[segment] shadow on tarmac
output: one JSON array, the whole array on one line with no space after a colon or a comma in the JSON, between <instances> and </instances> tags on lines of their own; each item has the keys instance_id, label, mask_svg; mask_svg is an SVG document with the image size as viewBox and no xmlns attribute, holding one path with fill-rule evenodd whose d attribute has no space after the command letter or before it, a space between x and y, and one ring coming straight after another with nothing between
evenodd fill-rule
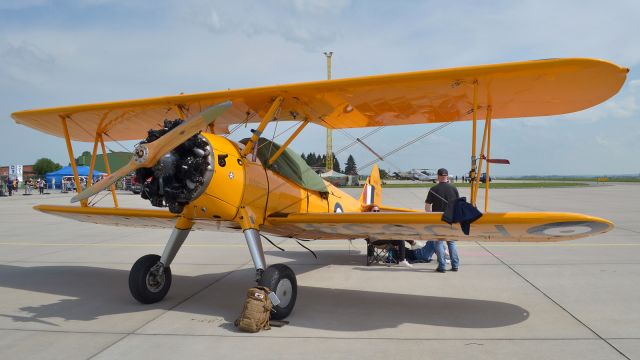
<instances>
[{"instance_id":1,"label":"shadow on tarmac","mask_svg":"<svg viewBox=\"0 0 640 360\"><path fill-rule=\"evenodd\" d=\"M130 296L127 284L129 271L85 266L44 266L24 267L0 264L0 287L4 287L59 295L69 297L53 303L36 306L26 306L18 309L29 314L0 314L17 322L36 322L56 325L43 319L60 318L66 320L91 321L103 316L159 309L211 316L219 316L232 323L240 312L247 287L253 285L254 269L248 268L233 271L194 276L173 275L173 286L166 299L158 303L150 305L139 304ZM512 325L528 320L529 312L517 305L496 301L402 294L371 291L324 288L299 285L297 307L289 318L293 325L306 328L342 331L365 331L377 329L394 328L406 323L463 328L492 328ZM321 251L320 259L330 258L332 264L361 264L359 256L344 255L345 251ZM320 264L299 264L295 261L289 264L299 274L325 266ZM273 252L273 256L285 254L292 258L303 258L309 263L310 254Z\"/></svg>"}]
</instances>

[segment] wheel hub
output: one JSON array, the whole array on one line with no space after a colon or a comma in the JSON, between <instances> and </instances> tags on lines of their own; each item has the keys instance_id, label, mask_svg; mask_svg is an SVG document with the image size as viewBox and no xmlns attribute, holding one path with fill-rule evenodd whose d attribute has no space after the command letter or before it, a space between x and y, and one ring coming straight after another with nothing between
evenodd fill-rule
<instances>
[{"instance_id":1,"label":"wheel hub","mask_svg":"<svg viewBox=\"0 0 640 360\"><path fill-rule=\"evenodd\" d=\"M275 290L275 293L280 301L279 306L284 307L288 306L291 300L293 292L293 287L291 281L288 279L282 279L278 284Z\"/></svg>"},{"instance_id":2,"label":"wheel hub","mask_svg":"<svg viewBox=\"0 0 640 360\"><path fill-rule=\"evenodd\" d=\"M155 293L159 292L163 287L165 283L165 274L157 267L159 266L154 266L147 275L146 280L146 285L148 290Z\"/></svg>"}]
</instances>

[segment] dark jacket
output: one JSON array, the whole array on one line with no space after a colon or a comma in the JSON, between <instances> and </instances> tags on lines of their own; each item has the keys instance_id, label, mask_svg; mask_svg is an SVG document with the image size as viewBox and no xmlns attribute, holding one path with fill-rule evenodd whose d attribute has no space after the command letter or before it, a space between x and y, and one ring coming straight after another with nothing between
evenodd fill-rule
<instances>
[{"instance_id":1,"label":"dark jacket","mask_svg":"<svg viewBox=\"0 0 640 360\"><path fill-rule=\"evenodd\" d=\"M476 207L466 201L466 197L461 197L456 199L452 207L450 203L441 219L449 224L460 223L461 229L465 235L469 235L470 231L470 224L480 218L482 214Z\"/></svg>"}]
</instances>

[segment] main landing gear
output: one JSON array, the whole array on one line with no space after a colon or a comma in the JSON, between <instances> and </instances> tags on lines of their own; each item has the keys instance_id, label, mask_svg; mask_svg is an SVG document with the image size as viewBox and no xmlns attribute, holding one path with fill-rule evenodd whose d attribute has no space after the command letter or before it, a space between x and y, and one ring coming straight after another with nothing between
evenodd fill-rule
<instances>
[{"instance_id":1,"label":"main landing gear","mask_svg":"<svg viewBox=\"0 0 640 360\"><path fill-rule=\"evenodd\" d=\"M129 288L133 297L141 303L148 304L159 302L165 297L170 288L172 280L170 265L191 229L179 229L175 227L161 257L154 254L145 255L136 261L131 269L129 276ZM256 271L256 281L258 285L267 287L274 293L277 300L272 299L273 305L271 317L276 320L283 319L290 315L295 305L297 294L297 282L295 274L291 268L283 264L275 264L267 267L259 233L256 229L245 229L244 234Z\"/></svg>"},{"instance_id":2,"label":"main landing gear","mask_svg":"<svg viewBox=\"0 0 640 360\"><path fill-rule=\"evenodd\" d=\"M244 234L256 271L256 280L258 285L267 287L277 296L277 302L272 300L273 304L271 318L278 320L286 318L292 311L295 305L297 294L297 283L295 274L291 268L283 264L276 264L266 267L266 263L259 232L254 229L245 229Z\"/></svg>"},{"instance_id":3,"label":"main landing gear","mask_svg":"<svg viewBox=\"0 0 640 360\"><path fill-rule=\"evenodd\" d=\"M163 252L162 257L154 254L145 255L135 262L129 274L129 288L133 297L141 303L148 304L159 302L165 297L170 288L172 280L170 265L189 233L190 229L180 229L174 228L170 238Z\"/></svg>"}]
</instances>

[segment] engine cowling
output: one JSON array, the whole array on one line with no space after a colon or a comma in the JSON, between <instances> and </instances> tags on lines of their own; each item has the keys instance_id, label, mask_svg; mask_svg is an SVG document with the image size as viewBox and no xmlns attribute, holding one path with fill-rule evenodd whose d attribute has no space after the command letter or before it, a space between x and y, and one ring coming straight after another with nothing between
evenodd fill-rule
<instances>
[{"instance_id":1,"label":"engine cowling","mask_svg":"<svg viewBox=\"0 0 640 360\"><path fill-rule=\"evenodd\" d=\"M136 180L142 184L141 197L150 201L154 207L168 207L170 212L178 214L182 212L185 206L203 193L212 179L214 168L214 156L212 148L209 142L204 136L198 134L193 136L170 152L166 154L151 168L141 168L136 171ZM148 131L148 137L141 143L151 143L181 124L183 120L178 119L174 120L165 120L163 129L153 129Z\"/></svg>"}]
</instances>

